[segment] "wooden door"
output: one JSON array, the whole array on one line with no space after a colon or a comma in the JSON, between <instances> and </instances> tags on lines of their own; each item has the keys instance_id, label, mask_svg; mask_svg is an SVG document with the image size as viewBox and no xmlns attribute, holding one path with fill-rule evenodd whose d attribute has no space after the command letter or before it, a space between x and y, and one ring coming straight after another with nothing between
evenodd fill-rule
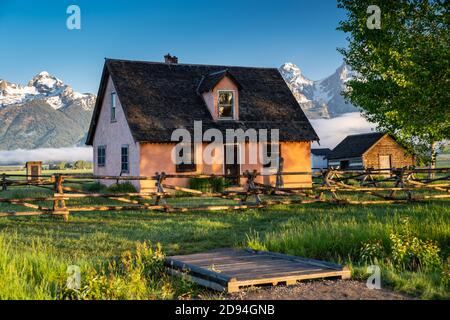
<instances>
[{"instance_id":1,"label":"wooden door","mask_svg":"<svg viewBox=\"0 0 450 320\"><path fill-rule=\"evenodd\" d=\"M240 173L239 152L239 145L235 144L231 145L224 145L224 174L227 175L226 182L228 186L238 186L240 182L240 176L239 178ZM226 160L228 159L227 154L231 154L233 151L233 157L231 163Z\"/></svg>"},{"instance_id":2,"label":"wooden door","mask_svg":"<svg viewBox=\"0 0 450 320\"><path fill-rule=\"evenodd\" d=\"M389 155L379 155L379 169L390 169L391 167L391 156Z\"/></svg>"},{"instance_id":3,"label":"wooden door","mask_svg":"<svg viewBox=\"0 0 450 320\"><path fill-rule=\"evenodd\" d=\"M31 166L31 176L33 180L39 178L39 166Z\"/></svg>"}]
</instances>

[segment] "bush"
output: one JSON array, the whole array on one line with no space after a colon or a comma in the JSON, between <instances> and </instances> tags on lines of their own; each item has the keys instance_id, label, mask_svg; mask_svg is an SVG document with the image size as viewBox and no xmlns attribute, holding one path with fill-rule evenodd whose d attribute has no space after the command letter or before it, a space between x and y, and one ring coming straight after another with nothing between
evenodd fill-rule
<instances>
[{"instance_id":1,"label":"bush","mask_svg":"<svg viewBox=\"0 0 450 320\"><path fill-rule=\"evenodd\" d=\"M389 241L390 250L386 250L381 241L379 240L367 242L363 244L360 250L360 261L364 263L373 263L377 261L385 261L392 265L397 271L420 271L431 272L443 269L443 263L439 254L441 250L436 243L430 240L424 241L413 234L408 219L403 219L401 228L398 232L389 234Z\"/></svg>"},{"instance_id":2,"label":"bush","mask_svg":"<svg viewBox=\"0 0 450 320\"><path fill-rule=\"evenodd\" d=\"M433 271L438 269L442 269L443 264L439 255L440 249L436 243L430 240L425 241L412 234L408 219L403 219L403 225L399 233L394 233L390 235L392 255L392 259L394 264L397 269L401 270L418 271L418 270Z\"/></svg>"},{"instance_id":3,"label":"bush","mask_svg":"<svg viewBox=\"0 0 450 320\"><path fill-rule=\"evenodd\" d=\"M94 182L96 183L92 183L86 184L83 186L83 190L90 192L97 192L97 193L106 191L107 189L108 188L104 185L98 182Z\"/></svg>"},{"instance_id":4,"label":"bush","mask_svg":"<svg viewBox=\"0 0 450 320\"><path fill-rule=\"evenodd\" d=\"M189 181L189 187L190 189L199 190L203 192L219 192L217 193L223 192L223 191L225 187L225 182L224 178L218 177L211 177L209 178L191 178Z\"/></svg>"},{"instance_id":5,"label":"bush","mask_svg":"<svg viewBox=\"0 0 450 320\"><path fill-rule=\"evenodd\" d=\"M114 193L133 193L137 192L137 191L134 185L130 183L126 182L128 183L122 183L114 184L108 187L107 190Z\"/></svg>"},{"instance_id":6,"label":"bush","mask_svg":"<svg viewBox=\"0 0 450 320\"><path fill-rule=\"evenodd\" d=\"M377 240L373 241L370 241L363 244L360 250L360 257L359 257L361 262L370 264L375 263L379 261L385 257L385 251L381 241Z\"/></svg>"}]
</instances>

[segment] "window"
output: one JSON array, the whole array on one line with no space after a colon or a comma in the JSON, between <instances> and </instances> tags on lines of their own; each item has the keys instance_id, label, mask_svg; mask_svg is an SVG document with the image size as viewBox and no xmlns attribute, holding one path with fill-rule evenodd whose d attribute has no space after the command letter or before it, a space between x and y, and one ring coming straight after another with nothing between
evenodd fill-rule
<instances>
[{"instance_id":1,"label":"window","mask_svg":"<svg viewBox=\"0 0 450 320\"><path fill-rule=\"evenodd\" d=\"M280 145L278 144L271 143L267 143L267 148L266 157L263 162L263 168L270 168L278 170L279 166L279 162L281 154ZM276 159L275 162L271 160Z\"/></svg>"},{"instance_id":2,"label":"window","mask_svg":"<svg viewBox=\"0 0 450 320\"><path fill-rule=\"evenodd\" d=\"M179 157L184 157L189 160L185 163L176 164L176 172L180 173L185 172L195 172L197 169L194 158L195 159L194 155L195 153L194 148L194 144L192 143L190 148L181 148L179 152ZM188 154L184 155L184 151L188 152L186 153Z\"/></svg>"},{"instance_id":3,"label":"window","mask_svg":"<svg viewBox=\"0 0 450 320\"><path fill-rule=\"evenodd\" d=\"M104 167L106 163L106 146L98 146L97 151L97 163L98 167Z\"/></svg>"},{"instance_id":4,"label":"window","mask_svg":"<svg viewBox=\"0 0 450 320\"><path fill-rule=\"evenodd\" d=\"M114 122L116 121L116 117L117 95L115 92L112 92L111 95L111 121Z\"/></svg>"},{"instance_id":5,"label":"window","mask_svg":"<svg viewBox=\"0 0 450 320\"><path fill-rule=\"evenodd\" d=\"M218 94L218 118L221 119L233 119L234 117L234 92L232 91L219 91Z\"/></svg>"},{"instance_id":6,"label":"window","mask_svg":"<svg viewBox=\"0 0 450 320\"><path fill-rule=\"evenodd\" d=\"M124 173L128 173L129 171L129 146L127 145L123 145L121 148L121 172Z\"/></svg>"}]
</instances>

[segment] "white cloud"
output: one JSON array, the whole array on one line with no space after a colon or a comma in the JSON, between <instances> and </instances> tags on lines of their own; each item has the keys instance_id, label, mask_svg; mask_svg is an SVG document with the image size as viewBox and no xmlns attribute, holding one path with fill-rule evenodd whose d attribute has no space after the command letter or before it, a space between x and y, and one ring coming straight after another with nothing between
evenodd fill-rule
<instances>
[{"instance_id":1,"label":"white cloud","mask_svg":"<svg viewBox=\"0 0 450 320\"><path fill-rule=\"evenodd\" d=\"M93 155L92 148L88 147L73 147L71 148L46 148L26 150L24 149L20 149L8 151L0 151L0 165L17 164L23 164L28 161L43 161L44 163L64 161L69 162L78 160L93 161Z\"/></svg>"},{"instance_id":2,"label":"white cloud","mask_svg":"<svg viewBox=\"0 0 450 320\"><path fill-rule=\"evenodd\" d=\"M330 148L332 149L348 135L371 132L375 130L376 125L368 122L359 112L347 113L339 117L330 119L315 119L310 121L320 139L320 146L315 142L312 147Z\"/></svg>"}]
</instances>

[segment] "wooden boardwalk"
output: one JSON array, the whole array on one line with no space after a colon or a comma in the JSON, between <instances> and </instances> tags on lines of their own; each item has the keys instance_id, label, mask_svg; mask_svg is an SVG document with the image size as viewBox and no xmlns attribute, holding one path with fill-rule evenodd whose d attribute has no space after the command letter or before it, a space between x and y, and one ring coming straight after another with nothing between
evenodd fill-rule
<instances>
[{"instance_id":1,"label":"wooden boardwalk","mask_svg":"<svg viewBox=\"0 0 450 320\"><path fill-rule=\"evenodd\" d=\"M350 278L350 270L346 267L335 264L317 260L298 257L269 252L257 251L249 249L238 250L226 248L202 253L187 255L167 257L166 262L167 271L171 274L184 276L200 285L219 291L228 292L237 292L242 287L258 285L275 285L279 284L294 285L297 281L324 278L339 278L346 279Z\"/></svg>"}]
</instances>

